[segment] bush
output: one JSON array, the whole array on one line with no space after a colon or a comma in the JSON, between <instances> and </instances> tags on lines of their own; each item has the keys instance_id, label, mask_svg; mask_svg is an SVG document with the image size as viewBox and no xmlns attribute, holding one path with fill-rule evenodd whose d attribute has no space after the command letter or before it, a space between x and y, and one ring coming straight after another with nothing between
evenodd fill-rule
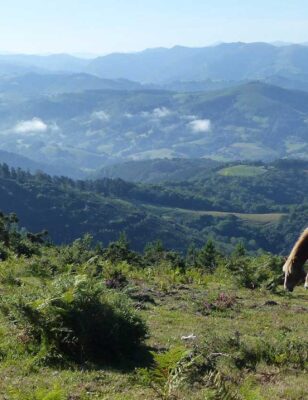
<instances>
[{"instance_id":1,"label":"bush","mask_svg":"<svg viewBox=\"0 0 308 400\"><path fill-rule=\"evenodd\" d=\"M39 254L40 250L38 245L33 243L26 238L16 236L16 238L14 237L11 244L11 248L16 255L19 256L23 256L30 257L35 254Z\"/></svg>"},{"instance_id":2,"label":"bush","mask_svg":"<svg viewBox=\"0 0 308 400\"><path fill-rule=\"evenodd\" d=\"M153 365L149 368L144 368L137 371L139 379L141 384L152 387L159 396L160 398L165 399L173 398L173 392L179 384L178 377L180 381L183 378L177 372L177 368L180 362L188 352L183 347L177 347L163 353L152 353L153 357Z\"/></svg>"},{"instance_id":3,"label":"bush","mask_svg":"<svg viewBox=\"0 0 308 400\"><path fill-rule=\"evenodd\" d=\"M218 295L212 302L208 301L203 302L199 307L199 311L206 315L210 314L213 311L224 312L224 311L233 309L236 304L237 300L236 301L236 296L222 292L218 294Z\"/></svg>"},{"instance_id":4,"label":"bush","mask_svg":"<svg viewBox=\"0 0 308 400\"><path fill-rule=\"evenodd\" d=\"M69 245L59 248L58 257L58 262L60 269L66 270L68 266L71 266L71 272L76 272L77 268L83 264L87 262L96 255L95 251L92 249L93 239L91 235L86 234L82 237L77 239Z\"/></svg>"},{"instance_id":5,"label":"bush","mask_svg":"<svg viewBox=\"0 0 308 400\"><path fill-rule=\"evenodd\" d=\"M281 257L273 256L269 254L265 254L258 257L242 257L232 258L226 267L233 273L238 284L246 288L255 289L264 286L274 290L281 283L282 269L283 261L282 263Z\"/></svg>"},{"instance_id":6,"label":"bush","mask_svg":"<svg viewBox=\"0 0 308 400\"><path fill-rule=\"evenodd\" d=\"M110 272L108 279L106 279L105 283L107 288L112 289L123 289L128 283L128 281L126 277L121 270L114 270L111 274Z\"/></svg>"},{"instance_id":7,"label":"bush","mask_svg":"<svg viewBox=\"0 0 308 400\"><path fill-rule=\"evenodd\" d=\"M197 385L201 385L209 390L204 398L211 399L239 400L250 399L258 399L262 398L253 381L247 380L247 371L255 371L259 363L288 368L293 367L304 370L307 366L308 357L306 340L282 334L270 338L247 336L242 336L236 331L234 336L208 336L204 344L195 345L193 349L188 351L183 348L174 348L162 354L154 354L154 363L150 368L138 370L141 383L151 387L164 399L175 399L185 386L191 388ZM234 379L234 375L238 377L241 370L244 380L238 378Z\"/></svg>"},{"instance_id":8,"label":"bush","mask_svg":"<svg viewBox=\"0 0 308 400\"><path fill-rule=\"evenodd\" d=\"M227 355L228 359L235 368L240 369L255 370L259 363L263 363L270 365L293 367L304 369L307 365L308 359L308 344L305 339L282 334L270 337L241 336L237 331L235 335L230 337L212 337L208 339L201 351L204 354L214 353Z\"/></svg>"},{"instance_id":9,"label":"bush","mask_svg":"<svg viewBox=\"0 0 308 400\"><path fill-rule=\"evenodd\" d=\"M8 258L9 254L7 247L5 246L3 242L0 242L0 261L4 261Z\"/></svg>"},{"instance_id":10,"label":"bush","mask_svg":"<svg viewBox=\"0 0 308 400\"><path fill-rule=\"evenodd\" d=\"M121 361L123 357L129 356L141 343L147 331L145 324L133 310L126 296L122 294L107 291L105 287L83 275L74 277L59 276L45 292L48 292L40 298L29 301L29 298L22 297L14 301L15 316L13 316L19 325L28 332L34 343L38 344L39 352L39 359L48 362L71 360L79 363L88 362L103 363L115 361ZM12 310L12 304L7 304L8 311Z\"/></svg>"},{"instance_id":11,"label":"bush","mask_svg":"<svg viewBox=\"0 0 308 400\"><path fill-rule=\"evenodd\" d=\"M27 390L26 394L22 389L14 390L10 390L10 399L15 400L66 400L69 398L65 394L63 390L55 388L55 389L51 390L43 389L39 389L34 391L32 390L30 394Z\"/></svg>"}]
</instances>

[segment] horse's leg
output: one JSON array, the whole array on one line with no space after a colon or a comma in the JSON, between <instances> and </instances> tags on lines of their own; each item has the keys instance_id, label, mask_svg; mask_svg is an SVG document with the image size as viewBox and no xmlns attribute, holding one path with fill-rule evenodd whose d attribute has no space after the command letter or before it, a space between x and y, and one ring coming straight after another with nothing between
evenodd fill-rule
<instances>
[{"instance_id":1,"label":"horse's leg","mask_svg":"<svg viewBox=\"0 0 308 400\"><path fill-rule=\"evenodd\" d=\"M306 290L307 288L308 290L308 271L307 273L304 286Z\"/></svg>"}]
</instances>

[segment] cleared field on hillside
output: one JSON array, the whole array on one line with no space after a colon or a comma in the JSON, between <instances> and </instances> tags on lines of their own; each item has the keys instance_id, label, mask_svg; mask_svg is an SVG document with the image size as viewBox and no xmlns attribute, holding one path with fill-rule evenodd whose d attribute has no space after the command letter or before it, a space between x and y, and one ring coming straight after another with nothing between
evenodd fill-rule
<instances>
[{"instance_id":1,"label":"cleared field on hillside","mask_svg":"<svg viewBox=\"0 0 308 400\"><path fill-rule=\"evenodd\" d=\"M215 217L221 218L225 218L229 216L234 216L242 220L254 223L263 224L274 223L279 222L282 217L287 214L281 213L250 214L248 213L239 213L216 211L200 211L178 208L158 207L145 205L153 211L156 212L163 216L167 218L172 218L176 216L186 216L199 217L205 215L209 215Z\"/></svg>"},{"instance_id":2,"label":"cleared field on hillside","mask_svg":"<svg viewBox=\"0 0 308 400\"><path fill-rule=\"evenodd\" d=\"M222 169L217 172L221 175L226 176L250 177L252 177L264 174L268 170L263 166L257 166L241 165L237 165L235 166L229 167Z\"/></svg>"}]
</instances>

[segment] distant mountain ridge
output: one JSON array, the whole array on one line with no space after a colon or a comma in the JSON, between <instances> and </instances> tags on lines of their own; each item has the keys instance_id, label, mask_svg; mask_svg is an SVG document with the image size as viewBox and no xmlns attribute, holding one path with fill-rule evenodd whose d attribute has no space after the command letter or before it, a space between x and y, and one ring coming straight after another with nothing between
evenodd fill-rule
<instances>
[{"instance_id":1,"label":"distant mountain ridge","mask_svg":"<svg viewBox=\"0 0 308 400\"><path fill-rule=\"evenodd\" d=\"M66 171L63 170L61 166L51 165L34 161L31 159L22 155L6 151L0 150L0 164L4 163L11 167L16 168L20 168L26 171L33 173L40 171L52 175L62 175L66 172L67 175L77 177L83 176L82 175L81 171L75 171L77 170L67 168Z\"/></svg>"},{"instance_id":2,"label":"distant mountain ridge","mask_svg":"<svg viewBox=\"0 0 308 400\"><path fill-rule=\"evenodd\" d=\"M113 80L100 78L96 76L84 73L40 73L30 72L25 74L21 74L17 76L8 76L0 79L0 92L6 94L30 97L35 97L45 95L49 95L63 93L72 93L81 92L87 90L135 90L142 89L142 84L122 79Z\"/></svg>"},{"instance_id":3,"label":"distant mountain ridge","mask_svg":"<svg viewBox=\"0 0 308 400\"><path fill-rule=\"evenodd\" d=\"M158 183L165 182L179 182L193 178L196 179L223 164L222 163L209 159L156 159L150 160L130 161L105 167L97 171L92 177L98 179L104 178L115 179L119 178L131 182Z\"/></svg>"},{"instance_id":4,"label":"distant mountain ridge","mask_svg":"<svg viewBox=\"0 0 308 400\"><path fill-rule=\"evenodd\" d=\"M87 67L87 71L105 78L124 78L141 82L165 83L177 80L184 81L197 81L209 79L220 80L242 80L261 79L278 74L288 77L295 77L299 74L305 73L308 60L308 47L303 45L288 45L280 47L265 43L224 43L216 46L197 48L191 48L180 46L176 46L170 49L161 48L155 49L148 49L141 52L130 54L112 54L92 60Z\"/></svg>"},{"instance_id":5,"label":"distant mountain ridge","mask_svg":"<svg viewBox=\"0 0 308 400\"><path fill-rule=\"evenodd\" d=\"M27 55L0 55L0 75L9 74L10 66L13 74L32 72L48 73L53 72L88 73L107 79L123 79L150 84L169 84L175 81L184 82L205 81L210 80L219 82L230 81L265 80L271 77L280 76L292 81L302 81L304 76L307 83L306 67L308 62L308 46L304 44L272 44L260 42L256 43L240 43L224 43L213 46L194 48L179 46L171 48L156 48L134 53L115 53L91 59L86 59L64 54L56 54L47 56Z\"/></svg>"},{"instance_id":6,"label":"distant mountain ridge","mask_svg":"<svg viewBox=\"0 0 308 400\"><path fill-rule=\"evenodd\" d=\"M17 66L31 69L32 68L38 69L42 71L50 71L57 72L55 71L78 72L82 72L84 68L85 68L89 61L86 59L75 57L68 54L55 54L43 56L41 55L12 54L7 54L5 55L0 55L0 68L2 64L18 65Z\"/></svg>"},{"instance_id":7,"label":"distant mountain ridge","mask_svg":"<svg viewBox=\"0 0 308 400\"><path fill-rule=\"evenodd\" d=\"M308 47L304 45L253 43L228 43L209 47L195 48L182 47L149 49L141 52L126 54L113 54L93 59L82 59L64 54L45 56L17 55L0 55L0 150L21 155L39 164L74 177L81 177L98 169L132 160L188 158L211 158L217 161L252 160L272 160L278 158L308 158L308 74L306 70L308 63Z\"/></svg>"}]
</instances>

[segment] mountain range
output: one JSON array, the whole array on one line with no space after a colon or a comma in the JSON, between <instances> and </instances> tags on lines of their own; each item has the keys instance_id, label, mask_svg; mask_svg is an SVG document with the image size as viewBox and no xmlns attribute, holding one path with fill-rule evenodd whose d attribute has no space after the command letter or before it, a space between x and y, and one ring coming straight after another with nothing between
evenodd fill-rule
<instances>
[{"instance_id":1,"label":"mountain range","mask_svg":"<svg viewBox=\"0 0 308 400\"><path fill-rule=\"evenodd\" d=\"M307 158L308 150L307 136L308 128L308 93L284 89L259 82L253 82L239 86L213 92L180 93L160 90L104 90L86 91L68 94L64 93L18 99L3 95L0 104L0 124L1 140L0 149L23 155L37 162L62 167L64 175L68 169L76 169L76 177L80 171L92 171L104 166L130 160L161 158L210 158L223 161L232 160L271 160L284 157L293 158Z\"/></svg>"},{"instance_id":2,"label":"mountain range","mask_svg":"<svg viewBox=\"0 0 308 400\"><path fill-rule=\"evenodd\" d=\"M197 48L191 48L176 46L170 49L160 48L147 50L133 54L113 54L95 59L89 63L86 70L105 78L124 78L144 82L153 82L192 81L198 81L207 79L220 80L233 80L237 81L246 80L263 79L275 75L279 75L300 80L303 75L306 79L307 72L306 67L308 59L308 47L301 45L292 45L280 47L264 43L224 43L216 46Z\"/></svg>"},{"instance_id":3,"label":"mountain range","mask_svg":"<svg viewBox=\"0 0 308 400\"><path fill-rule=\"evenodd\" d=\"M144 83L164 84L176 81L184 82L191 81L240 81L273 79L278 76L297 82L307 82L307 72L306 67L308 59L308 49L307 45L287 44L281 46L265 43L223 43L216 46L193 48L178 46L171 48L154 48L135 53L115 53L91 59L84 59L65 54L59 54L46 56L28 55L0 55L0 74L10 74L9 69L11 65L13 75L19 72L55 72L86 73L93 74L106 79L126 79Z\"/></svg>"},{"instance_id":4,"label":"mountain range","mask_svg":"<svg viewBox=\"0 0 308 400\"><path fill-rule=\"evenodd\" d=\"M308 57L308 47L304 45L283 44L278 46L264 43L224 43L216 46L197 48L182 47L149 49L142 52L127 54L113 54L93 59L83 59L65 54L44 56L28 55L0 55L0 150L16 154L13 165L20 155L27 158L36 165L41 166L50 173L58 171L76 178L85 176L110 165L134 160L186 158L210 158L217 161L252 160L272 160L278 158L308 158L308 140L308 75L306 68Z\"/></svg>"}]
</instances>

